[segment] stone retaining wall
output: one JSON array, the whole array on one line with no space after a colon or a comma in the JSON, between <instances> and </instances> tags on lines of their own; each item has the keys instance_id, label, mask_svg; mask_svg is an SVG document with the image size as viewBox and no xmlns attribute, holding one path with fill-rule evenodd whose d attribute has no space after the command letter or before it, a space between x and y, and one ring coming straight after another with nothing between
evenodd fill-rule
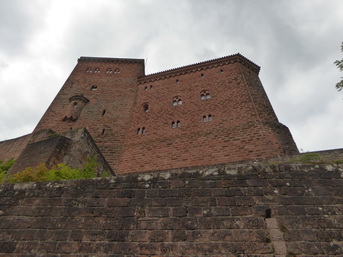
<instances>
[{"instance_id":1,"label":"stone retaining wall","mask_svg":"<svg viewBox=\"0 0 343 257\"><path fill-rule=\"evenodd\" d=\"M343 255L343 164L306 165L285 163L274 165L261 163L222 165L149 173L131 174L108 178L56 182L13 184L0 186L0 256L251 256L324 256Z\"/></svg>"}]
</instances>

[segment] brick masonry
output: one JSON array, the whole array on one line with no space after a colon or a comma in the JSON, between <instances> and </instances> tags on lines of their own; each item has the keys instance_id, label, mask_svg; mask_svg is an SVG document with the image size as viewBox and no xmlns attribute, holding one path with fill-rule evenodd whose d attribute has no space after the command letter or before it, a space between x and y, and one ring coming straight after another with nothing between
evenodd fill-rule
<instances>
[{"instance_id":1,"label":"brick masonry","mask_svg":"<svg viewBox=\"0 0 343 257\"><path fill-rule=\"evenodd\" d=\"M118 174L218 164L299 153L287 127L279 123L260 81L258 75L260 67L241 55L237 54L149 75L144 74L144 59L132 59L81 57L77 64L35 129L34 134L47 129L60 133L79 128L86 128L97 146L114 171ZM10 157L6 150L12 146L13 157L19 156L25 145L23 140L0 142L0 160ZM31 158L35 160L35 153L32 152ZM14 145L21 141L19 147Z\"/></svg>"},{"instance_id":2,"label":"brick masonry","mask_svg":"<svg viewBox=\"0 0 343 257\"><path fill-rule=\"evenodd\" d=\"M187 168L148 173L125 174L110 178L42 183L28 183L0 186L0 256L253 256L343 256L343 164L314 164L310 165L290 163L286 160L274 159L261 162L250 162L193 168ZM342 150L327 153L336 160L343 159Z\"/></svg>"}]
</instances>

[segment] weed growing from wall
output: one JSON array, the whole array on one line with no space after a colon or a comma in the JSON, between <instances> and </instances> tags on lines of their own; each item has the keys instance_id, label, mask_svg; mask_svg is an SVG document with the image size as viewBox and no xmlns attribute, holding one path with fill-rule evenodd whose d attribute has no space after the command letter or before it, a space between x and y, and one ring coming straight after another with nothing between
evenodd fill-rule
<instances>
[{"instance_id":1,"label":"weed growing from wall","mask_svg":"<svg viewBox=\"0 0 343 257\"><path fill-rule=\"evenodd\" d=\"M5 162L0 160L0 183L3 180L7 173L10 168L11 168L15 161L16 160L12 159L10 160L9 160Z\"/></svg>"}]
</instances>

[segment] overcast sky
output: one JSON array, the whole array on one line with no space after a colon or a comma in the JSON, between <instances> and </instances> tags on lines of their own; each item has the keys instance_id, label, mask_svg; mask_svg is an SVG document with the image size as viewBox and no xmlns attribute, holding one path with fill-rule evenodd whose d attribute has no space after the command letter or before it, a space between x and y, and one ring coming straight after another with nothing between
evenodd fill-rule
<instances>
[{"instance_id":1,"label":"overcast sky","mask_svg":"<svg viewBox=\"0 0 343 257\"><path fill-rule=\"evenodd\" d=\"M241 53L261 67L260 77L266 91L280 122L289 127L300 151L310 151L343 148L343 93L336 90L335 85L343 75L332 63L343 56L339 49L343 38L343 0L337 0L129 0L29 0L0 0L0 140L12 139L31 132L34 128L71 72L80 56L114 57L121 58L141 58L146 60L146 74L164 70L237 53Z\"/></svg>"}]
</instances>

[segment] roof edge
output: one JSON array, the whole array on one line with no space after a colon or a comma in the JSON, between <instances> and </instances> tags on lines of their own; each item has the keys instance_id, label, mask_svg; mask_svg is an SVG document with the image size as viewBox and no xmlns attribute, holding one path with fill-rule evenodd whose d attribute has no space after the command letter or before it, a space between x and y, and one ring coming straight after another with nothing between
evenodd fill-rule
<instances>
[{"instance_id":1,"label":"roof edge","mask_svg":"<svg viewBox=\"0 0 343 257\"><path fill-rule=\"evenodd\" d=\"M155 81L155 80L184 74L196 70L202 70L209 67L217 66L222 64L229 63L239 62L245 65L249 68L254 71L258 74L260 70L260 66L259 66L244 56L239 53L231 55L205 61L170 69L150 74L144 76L139 78L139 82L141 83Z\"/></svg>"},{"instance_id":2,"label":"roof edge","mask_svg":"<svg viewBox=\"0 0 343 257\"><path fill-rule=\"evenodd\" d=\"M99 57L93 57L81 56L78 60L78 62L106 62L123 63L143 63L144 65L145 60L143 59L125 58L117 58Z\"/></svg>"}]
</instances>

